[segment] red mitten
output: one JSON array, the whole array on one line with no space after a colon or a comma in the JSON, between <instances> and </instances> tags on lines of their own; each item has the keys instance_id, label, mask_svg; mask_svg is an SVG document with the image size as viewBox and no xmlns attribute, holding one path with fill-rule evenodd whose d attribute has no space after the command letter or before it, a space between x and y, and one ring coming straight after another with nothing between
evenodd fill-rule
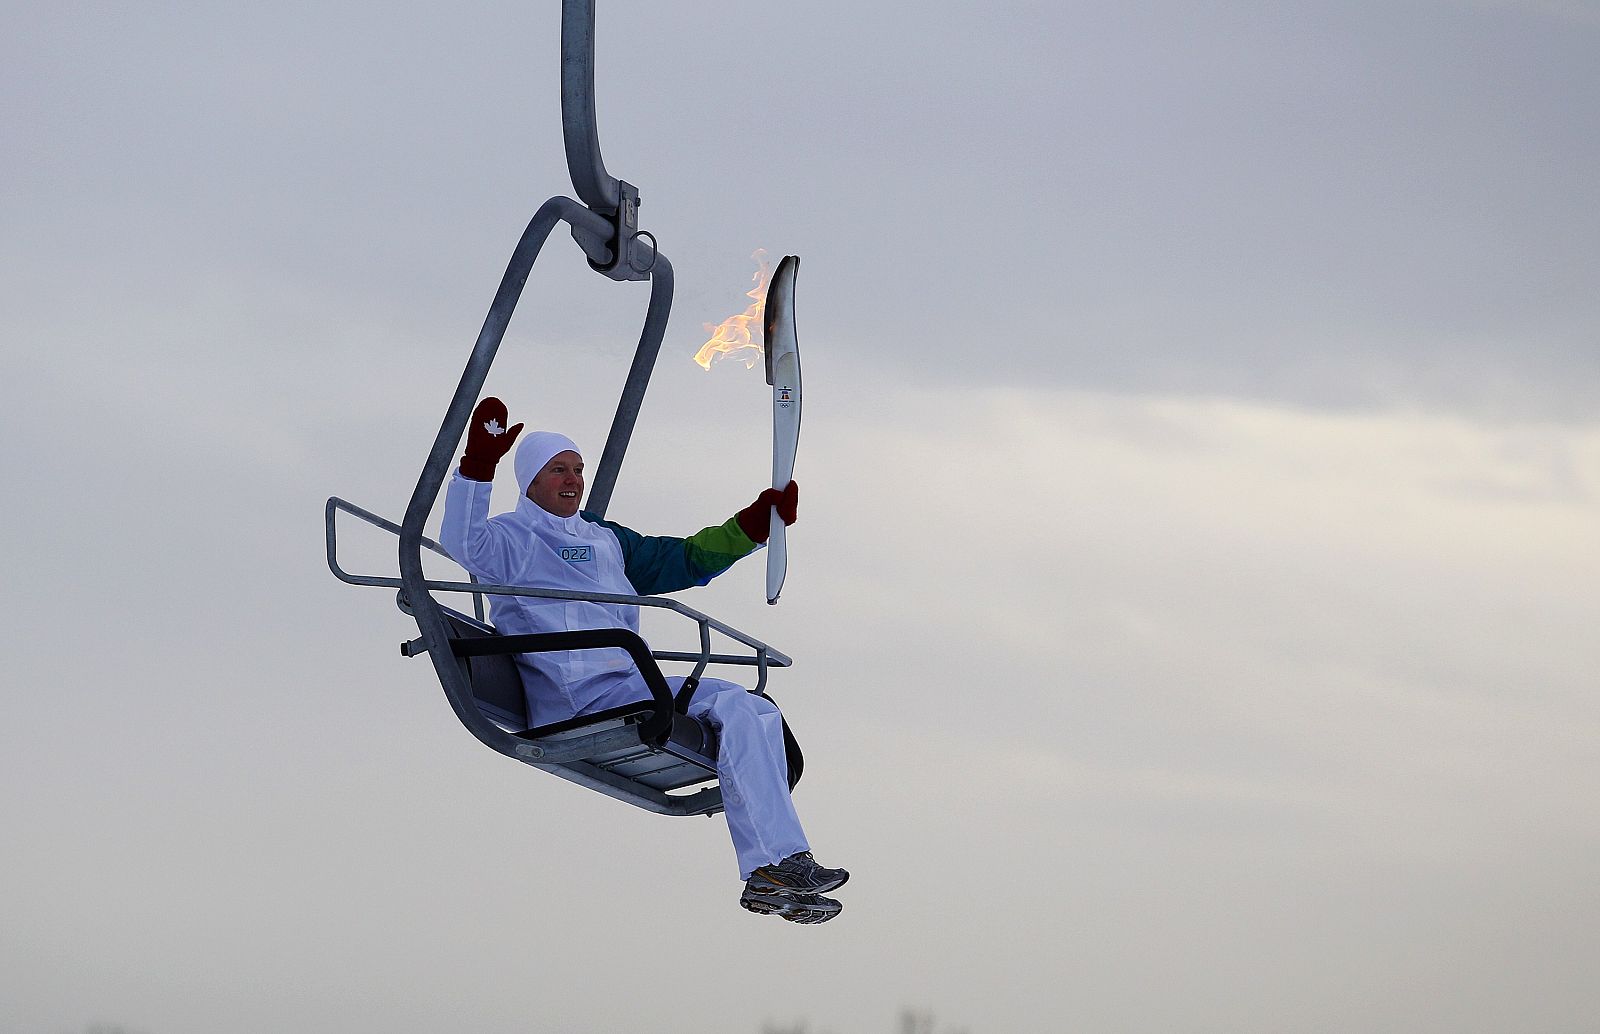
<instances>
[{"instance_id":1,"label":"red mitten","mask_svg":"<svg viewBox=\"0 0 1600 1034\"><path fill-rule=\"evenodd\" d=\"M508 430L505 425L508 418L507 407L496 397L487 397L477 405L469 422L466 448L460 464L460 473L466 478L479 481L492 481L496 465L511 448L524 425L520 423Z\"/></svg>"},{"instance_id":2,"label":"red mitten","mask_svg":"<svg viewBox=\"0 0 1600 1034\"><path fill-rule=\"evenodd\" d=\"M785 526L793 524L797 520L798 484L791 480L783 490L769 488L763 491L752 504L739 511L735 516L739 526L752 541L765 544L769 536L771 512L775 506Z\"/></svg>"}]
</instances>

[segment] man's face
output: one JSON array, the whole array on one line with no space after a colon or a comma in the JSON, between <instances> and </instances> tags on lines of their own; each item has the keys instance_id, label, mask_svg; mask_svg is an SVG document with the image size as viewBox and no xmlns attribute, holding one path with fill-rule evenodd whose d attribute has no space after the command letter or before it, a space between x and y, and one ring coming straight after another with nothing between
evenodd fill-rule
<instances>
[{"instance_id":1,"label":"man's face","mask_svg":"<svg viewBox=\"0 0 1600 1034\"><path fill-rule=\"evenodd\" d=\"M579 511L584 488L582 456L569 450L558 454L532 479L526 496L547 511L559 517L571 517Z\"/></svg>"}]
</instances>

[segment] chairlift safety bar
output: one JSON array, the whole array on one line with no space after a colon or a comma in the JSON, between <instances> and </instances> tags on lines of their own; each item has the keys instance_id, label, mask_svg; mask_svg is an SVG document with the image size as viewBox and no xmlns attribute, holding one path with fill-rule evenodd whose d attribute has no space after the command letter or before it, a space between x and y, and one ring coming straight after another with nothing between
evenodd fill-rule
<instances>
[{"instance_id":1,"label":"chairlift safety bar","mask_svg":"<svg viewBox=\"0 0 1600 1034\"><path fill-rule=\"evenodd\" d=\"M657 659L735 665L789 667L792 659L761 641L713 617L704 614L674 599L663 597L614 594L481 583L475 579L470 582L427 580L421 584L430 591L470 593L480 602L483 595L502 595L638 606L668 610L694 621L701 629L702 649L697 653L659 651L652 653ZM386 519L337 497L329 498L325 510L327 558L331 572L342 581L356 585L392 588L404 588L403 580L396 577L352 574L338 563L336 513L342 511L393 534L399 534L399 527ZM709 630L714 630L752 650L752 655L713 654L709 650ZM423 544L432 551L455 562L439 544L424 537Z\"/></svg>"}]
</instances>

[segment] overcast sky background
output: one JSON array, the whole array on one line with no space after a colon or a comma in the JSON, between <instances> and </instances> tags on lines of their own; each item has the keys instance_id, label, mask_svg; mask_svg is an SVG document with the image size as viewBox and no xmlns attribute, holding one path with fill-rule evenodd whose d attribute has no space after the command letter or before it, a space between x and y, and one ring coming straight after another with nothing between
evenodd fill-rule
<instances>
[{"instance_id":1,"label":"overcast sky background","mask_svg":"<svg viewBox=\"0 0 1600 1034\"><path fill-rule=\"evenodd\" d=\"M513 245L538 203L569 190L558 121L558 4L5 5L0 11L0 460L7 485L6 713L0 727L0 1032L67 1034L104 1021L151 1034L480 1030L743 1032L800 1020L834 1034L888 1032L905 1006L979 1032L1575 1031L1600 1027L1600 711L1594 694L1600 620L1600 5L1591 0L867 5L606 2L599 17L599 126L609 171L641 187L643 220L677 270L675 317L610 515L645 532L687 533L743 506L767 478L767 389L757 371L693 366L703 327L743 308L756 247L803 256L797 303L807 388L790 580L779 607L764 605L759 558L687 598L796 657L773 681L810 760L797 801L821 860L853 869L840 921L807 929L744 914L723 823L659 819L544 776L483 748L455 722L426 662L401 659L395 644L416 634L387 592L340 585L324 567L320 507L332 493L398 519ZM519 421L566 430L598 456L648 292L595 277L559 232L536 267L489 384ZM390 570L393 545L350 526L350 561Z\"/></svg>"}]
</instances>

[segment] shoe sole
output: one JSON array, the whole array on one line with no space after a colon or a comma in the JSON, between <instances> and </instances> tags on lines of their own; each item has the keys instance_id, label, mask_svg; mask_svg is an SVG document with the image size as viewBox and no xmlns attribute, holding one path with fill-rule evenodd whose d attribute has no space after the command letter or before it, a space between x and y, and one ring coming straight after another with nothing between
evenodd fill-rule
<instances>
[{"instance_id":1,"label":"shoe sole","mask_svg":"<svg viewBox=\"0 0 1600 1034\"><path fill-rule=\"evenodd\" d=\"M752 913L763 915L777 915L787 921L802 925L817 925L833 919L842 912L842 903L815 895L808 895L814 901L803 901L791 896L745 894L740 900L741 906Z\"/></svg>"}]
</instances>

